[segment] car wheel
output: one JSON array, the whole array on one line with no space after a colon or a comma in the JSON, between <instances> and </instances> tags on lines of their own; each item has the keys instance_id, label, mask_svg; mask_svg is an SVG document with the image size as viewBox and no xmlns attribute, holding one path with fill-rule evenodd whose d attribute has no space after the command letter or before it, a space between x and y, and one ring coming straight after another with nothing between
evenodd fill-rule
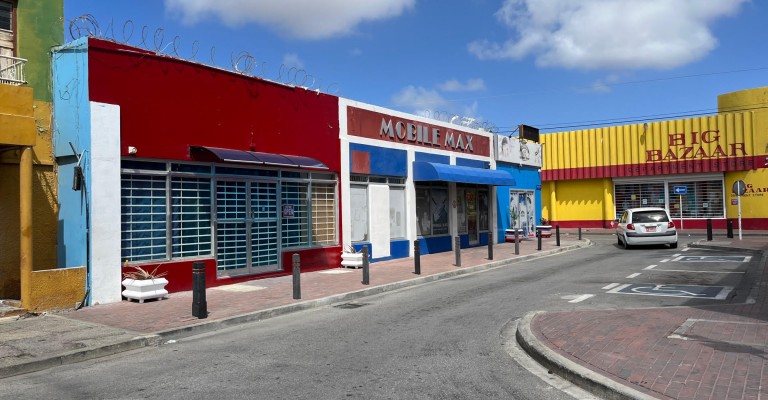
<instances>
[{"instance_id":1,"label":"car wheel","mask_svg":"<svg viewBox=\"0 0 768 400\"><path fill-rule=\"evenodd\" d=\"M668 246L672 249L676 249L678 247L678 243L676 242L671 244Z\"/></svg>"},{"instance_id":2,"label":"car wheel","mask_svg":"<svg viewBox=\"0 0 768 400\"><path fill-rule=\"evenodd\" d=\"M618 245L622 245L623 244L621 239L619 235L617 235L617 243Z\"/></svg>"},{"instance_id":3,"label":"car wheel","mask_svg":"<svg viewBox=\"0 0 768 400\"><path fill-rule=\"evenodd\" d=\"M623 239L623 246L625 250L630 248L630 245L628 244L626 236Z\"/></svg>"}]
</instances>

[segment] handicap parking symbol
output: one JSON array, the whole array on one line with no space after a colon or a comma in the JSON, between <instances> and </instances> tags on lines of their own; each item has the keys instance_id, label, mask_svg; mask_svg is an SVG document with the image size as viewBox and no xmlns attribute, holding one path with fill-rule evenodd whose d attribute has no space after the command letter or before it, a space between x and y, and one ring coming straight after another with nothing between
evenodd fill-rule
<instances>
[{"instance_id":1,"label":"handicap parking symbol","mask_svg":"<svg viewBox=\"0 0 768 400\"><path fill-rule=\"evenodd\" d=\"M728 295L733 289L733 287L725 286L682 285L648 284L625 284L608 291L607 293L612 293L642 295L669 297L691 298L710 299L721 300L726 299Z\"/></svg>"}]
</instances>

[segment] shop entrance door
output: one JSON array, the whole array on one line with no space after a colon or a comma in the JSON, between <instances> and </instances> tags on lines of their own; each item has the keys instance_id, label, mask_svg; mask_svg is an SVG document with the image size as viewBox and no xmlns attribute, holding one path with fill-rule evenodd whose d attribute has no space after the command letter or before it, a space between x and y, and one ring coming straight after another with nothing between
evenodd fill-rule
<instances>
[{"instance_id":1,"label":"shop entrance door","mask_svg":"<svg viewBox=\"0 0 768 400\"><path fill-rule=\"evenodd\" d=\"M216 184L216 219L217 267L219 276L255 274L280 270L279 260L280 248L279 215L277 211L278 187L276 182L248 180L219 180Z\"/></svg>"},{"instance_id":2,"label":"shop entrance door","mask_svg":"<svg viewBox=\"0 0 768 400\"><path fill-rule=\"evenodd\" d=\"M468 232L468 239L471 246L479 244L478 231L478 219L477 196L477 191L473 189L465 189L466 203L467 226Z\"/></svg>"}]
</instances>

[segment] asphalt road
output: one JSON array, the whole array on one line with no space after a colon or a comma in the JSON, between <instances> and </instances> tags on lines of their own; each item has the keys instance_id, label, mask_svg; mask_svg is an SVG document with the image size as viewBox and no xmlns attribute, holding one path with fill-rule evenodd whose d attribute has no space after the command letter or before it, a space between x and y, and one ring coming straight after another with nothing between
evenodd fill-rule
<instances>
[{"instance_id":1,"label":"asphalt road","mask_svg":"<svg viewBox=\"0 0 768 400\"><path fill-rule=\"evenodd\" d=\"M572 399L521 365L509 354L510 324L529 311L691 305L742 300L748 295L747 286L739 287L754 261L741 262L700 257L725 255L705 250L660 247L624 250L618 247L612 237L595 237L596 246L498 269L437 282L336 305L244 325L151 348L2 380L1 399L97 398L106 399L162 398L173 399L345 399ZM700 283L731 288L721 299L705 298L713 293L698 290Z\"/></svg>"}]
</instances>

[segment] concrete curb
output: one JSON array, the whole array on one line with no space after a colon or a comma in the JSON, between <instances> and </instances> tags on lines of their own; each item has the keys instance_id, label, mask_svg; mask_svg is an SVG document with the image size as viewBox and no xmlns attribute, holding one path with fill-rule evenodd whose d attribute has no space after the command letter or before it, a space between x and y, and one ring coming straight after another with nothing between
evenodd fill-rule
<instances>
[{"instance_id":1,"label":"concrete curb","mask_svg":"<svg viewBox=\"0 0 768 400\"><path fill-rule=\"evenodd\" d=\"M604 399L627 399L652 400L656 398L607 378L600 374L578 364L552 350L541 343L532 332L531 323L536 316L544 311L535 311L528 313L520 320L516 334L517 341L524 350L538 362L554 373L588 391Z\"/></svg>"},{"instance_id":2,"label":"concrete curb","mask_svg":"<svg viewBox=\"0 0 768 400\"><path fill-rule=\"evenodd\" d=\"M143 335L134 337L129 340L87 349L69 351L61 354L46 358L43 358L20 364L12 365L0 368L0 379L23 374L39 371L58 366L68 364L75 363L116 354L151 346L158 346L162 338L158 335Z\"/></svg>"},{"instance_id":3,"label":"concrete curb","mask_svg":"<svg viewBox=\"0 0 768 400\"><path fill-rule=\"evenodd\" d=\"M593 242L584 238L582 243L508 259L495 261L472 267L463 268L455 270L372 287L359 290L293 304L275 307L218 320L207 321L184 327L157 332L165 340L182 338L209 332L245 323L263 320L295 312L307 310L341 302L350 301L370 296L436 281L471 274L502 267L536 258L552 255L563 252L591 246Z\"/></svg>"}]
</instances>

